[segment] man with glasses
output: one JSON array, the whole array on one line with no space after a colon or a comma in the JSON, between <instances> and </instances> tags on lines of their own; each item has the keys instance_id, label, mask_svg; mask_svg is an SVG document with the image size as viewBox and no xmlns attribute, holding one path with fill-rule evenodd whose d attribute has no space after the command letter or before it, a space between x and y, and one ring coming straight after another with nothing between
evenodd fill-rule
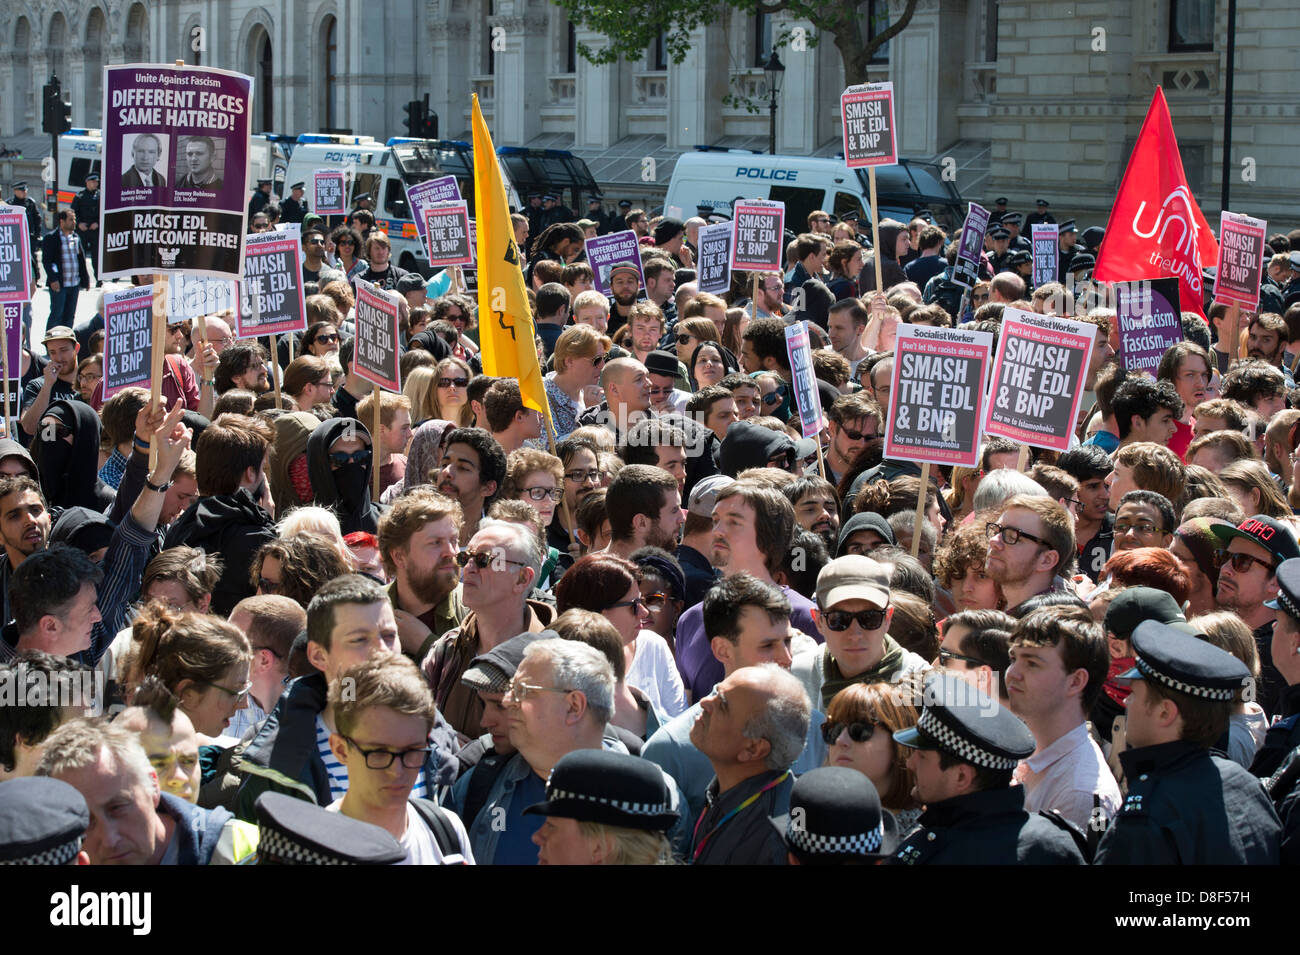
<instances>
[{"instance_id":1,"label":"man with glasses","mask_svg":"<svg viewBox=\"0 0 1300 955\"><path fill-rule=\"evenodd\" d=\"M337 732L333 704L327 697L329 686L345 671L380 653L399 650L397 625L383 586L367 578L349 573L325 583L307 607L306 657L315 671L292 682L276 704L272 714L246 748L237 770L245 777L238 796L238 816L252 820L256 798L269 789L328 806L348 790L348 767L338 760L330 746L331 735ZM426 780L431 787L450 785L459 770L455 754L461 745L439 713L428 736L433 755L426 765Z\"/></svg>"},{"instance_id":2,"label":"man with glasses","mask_svg":"<svg viewBox=\"0 0 1300 955\"><path fill-rule=\"evenodd\" d=\"M644 362L650 384L649 397L649 408L657 414L680 413L684 411L686 403L692 394L675 387L681 371L681 364L671 351L663 350L652 350L645 355Z\"/></svg>"},{"instance_id":3,"label":"man with glasses","mask_svg":"<svg viewBox=\"0 0 1300 955\"><path fill-rule=\"evenodd\" d=\"M833 227L831 217L828 213L823 210L818 209L810 213L807 220L809 233L818 234L831 235Z\"/></svg>"},{"instance_id":4,"label":"man with glasses","mask_svg":"<svg viewBox=\"0 0 1300 955\"><path fill-rule=\"evenodd\" d=\"M329 688L336 725L328 740L332 754L348 771L348 787L344 797L328 807L331 811L381 827L390 833L407 853L401 864L420 865L470 864L474 861L463 824L455 814L438 806L430 778L437 769L426 765L434 758L428 736L437 721L437 710L431 695L417 668L401 655L381 653L346 670Z\"/></svg>"},{"instance_id":5,"label":"man with glasses","mask_svg":"<svg viewBox=\"0 0 1300 955\"><path fill-rule=\"evenodd\" d=\"M778 272L760 272L757 300L757 319L780 319L788 309L783 300L785 287L782 273ZM755 303L751 302L745 309L751 318L755 318ZM747 290L752 290L753 283L751 278L745 285Z\"/></svg>"},{"instance_id":6,"label":"man with glasses","mask_svg":"<svg viewBox=\"0 0 1300 955\"><path fill-rule=\"evenodd\" d=\"M301 236L301 243L304 259L302 266L303 282L318 282L321 270L327 266L325 245L326 239L325 232L320 228L314 225L303 229Z\"/></svg>"},{"instance_id":7,"label":"man with glasses","mask_svg":"<svg viewBox=\"0 0 1300 955\"><path fill-rule=\"evenodd\" d=\"M517 752L497 774L481 809L470 826L470 843L478 864L536 865L539 851L531 839L540 827L545 817L523 814L527 807L545 800L545 782L557 760L571 751L603 748L604 729L614 711L614 675L608 660L598 651L584 643L551 638L529 643L503 697L509 740Z\"/></svg>"},{"instance_id":8,"label":"man with glasses","mask_svg":"<svg viewBox=\"0 0 1300 955\"><path fill-rule=\"evenodd\" d=\"M240 740L274 708L289 681L288 660L295 638L306 626L306 611L295 601L282 595L255 595L239 602L230 614L229 622L240 630L249 641L254 654L250 672L249 706L236 711L225 734Z\"/></svg>"},{"instance_id":9,"label":"man with glasses","mask_svg":"<svg viewBox=\"0 0 1300 955\"><path fill-rule=\"evenodd\" d=\"M264 348L256 341L239 341L227 347L222 353L214 377L216 391L218 395L235 388L245 389L260 395L270 389L267 366L267 355Z\"/></svg>"},{"instance_id":10,"label":"man with glasses","mask_svg":"<svg viewBox=\"0 0 1300 955\"><path fill-rule=\"evenodd\" d=\"M1285 560L1300 557L1300 547L1294 534L1286 524L1265 515L1253 515L1235 527L1216 525L1211 529L1224 547L1219 552L1220 564L1217 599L1222 608L1233 611L1251 628L1260 657L1261 669L1256 700L1268 715L1277 713L1286 682L1272 661L1272 642L1276 616L1267 603L1278 596L1277 568Z\"/></svg>"},{"instance_id":11,"label":"man with glasses","mask_svg":"<svg viewBox=\"0 0 1300 955\"><path fill-rule=\"evenodd\" d=\"M459 627L447 631L434 643L420 664L440 709L465 742L482 735L483 700L460 680L475 657L480 656L519 634L541 632L554 616L553 606L528 599L543 562L542 550L534 533L522 525L487 518L464 549L455 556L459 564L462 599L467 611Z\"/></svg>"},{"instance_id":12,"label":"man with glasses","mask_svg":"<svg viewBox=\"0 0 1300 955\"><path fill-rule=\"evenodd\" d=\"M880 406L865 394L857 393L839 396L827 409L828 429L830 441L825 460L828 480L837 485L840 480L854 465L859 454L865 449L867 442L882 434L882 412Z\"/></svg>"},{"instance_id":13,"label":"man with glasses","mask_svg":"<svg viewBox=\"0 0 1300 955\"><path fill-rule=\"evenodd\" d=\"M1174 507L1165 496L1153 491L1134 490L1123 494L1114 522L1113 553L1143 547L1168 548L1173 541L1173 532L1176 528Z\"/></svg>"},{"instance_id":14,"label":"man with glasses","mask_svg":"<svg viewBox=\"0 0 1300 955\"><path fill-rule=\"evenodd\" d=\"M507 470L506 454L490 433L480 428L456 428L448 433L438 478L438 491L459 502L463 515L461 542L467 542L474 535L487 508L496 499Z\"/></svg>"},{"instance_id":15,"label":"man with glasses","mask_svg":"<svg viewBox=\"0 0 1300 955\"><path fill-rule=\"evenodd\" d=\"M988 523L986 527L989 549L985 564L985 573L1000 585L1010 614L1018 617L1018 607L1031 597L1057 589L1057 577L1065 573L1075 555L1075 548L1072 518L1063 506L1050 498L1017 495L1006 502L996 523Z\"/></svg>"},{"instance_id":16,"label":"man with glasses","mask_svg":"<svg viewBox=\"0 0 1300 955\"><path fill-rule=\"evenodd\" d=\"M1029 812L1053 810L1084 831L1103 826L1120 809L1121 793L1101 751L1090 735L1087 720L1102 693L1110 662L1104 633L1087 609L1059 607L1036 611L1018 622L1011 635L1010 661L1005 678L1010 709L1027 725L1035 740L1034 753L1023 760L1014 775L1025 788L1025 807Z\"/></svg>"}]
</instances>

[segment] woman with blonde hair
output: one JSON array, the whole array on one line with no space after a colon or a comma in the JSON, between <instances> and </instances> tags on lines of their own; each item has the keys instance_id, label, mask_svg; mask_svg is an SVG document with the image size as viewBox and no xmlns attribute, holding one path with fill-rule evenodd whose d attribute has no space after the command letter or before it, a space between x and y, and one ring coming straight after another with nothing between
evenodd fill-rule
<instances>
[{"instance_id":1,"label":"woman with blonde hair","mask_svg":"<svg viewBox=\"0 0 1300 955\"><path fill-rule=\"evenodd\" d=\"M1188 622L1208 642L1238 658L1250 671L1251 682L1249 686L1252 691L1258 684L1261 672L1261 663L1256 642L1250 628L1235 612L1217 611L1192 617ZM1268 716L1259 703L1255 701L1253 692L1248 695L1244 686L1234 699L1229 722L1228 757L1248 770L1258 751L1263 745L1268 728Z\"/></svg>"},{"instance_id":2,"label":"woman with blonde hair","mask_svg":"<svg viewBox=\"0 0 1300 955\"><path fill-rule=\"evenodd\" d=\"M553 355L554 370L545 375L544 382L551 409L556 441L562 440L577 428L577 417L590 404L600 402L589 389L597 388L607 354L612 345L610 337L588 325L575 325L564 329L555 344Z\"/></svg>"},{"instance_id":3,"label":"woman with blonde hair","mask_svg":"<svg viewBox=\"0 0 1300 955\"><path fill-rule=\"evenodd\" d=\"M216 616L189 612L179 613L158 601L147 606L133 624L131 653L124 667L129 698L146 677L155 676L180 700L179 705L202 736L213 738L220 736L238 710L247 707L252 650L248 640L238 628Z\"/></svg>"},{"instance_id":4,"label":"woman with blonde hair","mask_svg":"<svg viewBox=\"0 0 1300 955\"><path fill-rule=\"evenodd\" d=\"M442 360L437 365L433 391L426 397L425 412L420 420L432 418L452 421L460 427L469 427L473 425L473 410L468 399L468 387L470 380L474 377L469 365L464 359L453 356Z\"/></svg>"},{"instance_id":5,"label":"woman with blonde hair","mask_svg":"<svg viewBox=\"0 0 1300 955\"><path fill-rule=\"evenodd\" d=\"M1218 473L1218 478L1227 488L1229 493L1246 515L1262 514L1274 518L1290 518L1293 512L1282 492L1269 473L1266 465L1260 460L1237 460L1225 466Z\"/></svg>"},{"instance_id":6,"label":"woman with blonde hair","mask_svg":"<svg viewBox=\"0 0 1300 955\"><path fill-rule=\"evenodd\" d=\"M340 521L335 512L325 507L312 505L296 507L287 512L277 524L277 536L283 539L291 537L304 532L316 534L331 542L345 563L351 564L351 553L344 541Z\"/></svg>"},{"instance_id":7,"label":"woman with blonde hair","mask_svg":"<svg viewBox=\"0 0 1300 955\"><path fill-rule=\"evenodd\" d=\"M821 730L828 752L827 765L849 767L865 774L879 791L882 806L894 813L901 838L915 829L922 807L914 795L915 777L907 765L909 750L893 741L893 733L914 726L919 718L917 703L923 692L920 674L912 674L897 683L861 683L848 686L830 700Z\"/></svg>"}]
</instances>

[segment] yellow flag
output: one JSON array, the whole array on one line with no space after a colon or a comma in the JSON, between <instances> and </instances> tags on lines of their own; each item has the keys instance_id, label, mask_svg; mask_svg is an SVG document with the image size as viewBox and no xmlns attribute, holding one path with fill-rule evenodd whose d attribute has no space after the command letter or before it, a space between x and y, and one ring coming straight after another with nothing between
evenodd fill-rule
<instances>
[{"instance_id":1,"label":"yellow flag","mask_svg":"<svg viewBox=\"0 0 1300 955\"><path fill-rule=\"evenodd\" d=\"M518 379L524 406L542 413L550 428L550 412L536 351L534 325L529 307L519 253L515 241L497 156L475 94L472 119L475 205L477 237L478 323L483 371L490 376Z\"/></svg>"}]
</instances>

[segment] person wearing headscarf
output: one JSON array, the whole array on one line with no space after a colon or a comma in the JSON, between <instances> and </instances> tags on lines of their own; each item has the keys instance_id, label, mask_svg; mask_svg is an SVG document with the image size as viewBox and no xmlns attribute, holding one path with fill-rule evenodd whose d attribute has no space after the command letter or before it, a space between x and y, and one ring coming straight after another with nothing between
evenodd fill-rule
<instances>
[{"instance_id":1,"label":"person wearing headscarf","mask_svg":"<svg viewBox=\"0 0 1300 955\"><path fill-rule=\"evenodd\" d=\"M457 425L441 419L429 419L414 430L407 458L407 465L404 478L382 492L381 503L388 504L412 488L426 484L432 484L431 473L439 468L441 463L441 448L443 436Z\"/></svg>"},{"instance_id":2,"label":"person wearing headscarf","mask_svg":"<svg viewBox=\"0 0 1300 955\"><path fill-rule=\"evenodd\" d=\"M319 424L308 438L306 454L308 473L313 491L315 504L332 509L337 514L343 534L359 531L377 533L379 510L371 501L373 456L371 435L364 425L352 418L332 418Z\"/></svg>"},{"instance_id":3,"label":"person wearing headscarf","mask_svg":"<svg viewBox=\"0 0 1300 955\"><path fill-rule=\"evenodd\" d=\"M705 341L698 344L690 356L689 375L697 390L712 384L716 384L729 374L741 371L740 366L735 355L718 341ZM697 376L697 367L702 361L706 362L704 368L699 369L704 378ZM721 365L719 369L719 357Z\"/></svg>"},{"instance_id":4,"label":"person wearing headscarf","mask_svg":"<svg viewBox=\"0 0 1300 955\"><path fill-rule=\"evenodd\" d=\"M882 219L878 227L880 248L872 251L865 261L858 278L860 294L876 290L876 276L874 256L881 255L881 269L884 289L888 289L898 284L909 281L898 260L911 249L910 236L904 223L891 219Z\"/></svg>"},{"instance_id":5,"label":"person wearing headscarf","mask_svg":"<svg viewBox=\"0 0 1300 955\"><path fill-rule=\"evenodd\" d=\"M32 458L41 476L41 484L48 506L52 509L81 506L101 513L113 504L115 492L98 477L99 459L100 425L98 416L90 406L79 400L62 399L50 403L40 420L40 426L32 443Z\"/></svg>"}]
</instances>

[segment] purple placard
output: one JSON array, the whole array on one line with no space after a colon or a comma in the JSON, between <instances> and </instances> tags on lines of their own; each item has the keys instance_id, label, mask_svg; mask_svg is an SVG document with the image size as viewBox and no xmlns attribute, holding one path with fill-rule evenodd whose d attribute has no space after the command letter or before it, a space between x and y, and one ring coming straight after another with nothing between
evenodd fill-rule
<instances>
[{"instance_id":1,"label":"purple placard","mask_svg":"<svg viewBox=\"0 0 1300 955\"><path fill-rule=\"evenodd\" d=\"M207 67L138 64L105 67L100 277L112 278L179 270L224 278L242 278L249 178L251 76Z\"/></svg>"},{"instance_id":2,"label":"purple placard","mask_svg":"<svg viewBox=\"0 0 1300 955\"><path fill-rule=\"evenodd\" d=\"M239 305L236 320L236 338L242 338L307 330L302 275L298 257L300 242L295 234L272 231L248 236L246 275L240 286Z\"/></svg>"},{"instance_id":3,"label":"purple placard","mask_svg":"<svg viewBox=\"0 0 1300 955\"><path fill-rule=\"evenodd\" d=\"M5 325L7 362L4 369L4 385L9 395L9 418L16 418L20 411L22 362L21 347L22 312L24 306L20 303L7 302L2 304ZM11 433L6 421L6 437Z\"/></svg>"},{"instance_id":4,"label":"purple placard","mask_svg":"<svg viewBox=\"0 0 1300 955\"><path fill-rule=\"evenodd\" d=\"M624 231L587 239L585 245L587 260L594 273L594 287L603 294L608 296L612 295L609 278L611 271L619 265L635 266L638 274L639 288L644 288L645 284L641 263L639 239L633 230Z\"/></svg>"},{"instance_id":5,"label":"purple placard","mask_svg":"<svg viewBox=\"0 0 1300 955\"><path fill-rule=\"evenodd\" d=\"M345 199L346 187L345 177L343 170L315 170L313 177L314 205L316 213L320 215L343 214L347 212Z\"/></svg>"},{"instance_id":6,"label":"purple placard","mask_svg":"<svg viewBox=\"0 0 1300 955\"><path fill-rule=\"evenodd\" d=\"M1032 264L1031 280L1033 288L1038 288L1044 284L1055 281L1059 267L1059 226L1054 223L1033 224L1031 232Z\"/></svg>"},{"instance_id":7,"label":"purple placard","mask_svg":"<svg viewBox=\"0 0 1300 955\"><path fill-rule=\"evenodd\" d=\"M454 176L445 176L405 187L412 217L423 245L427 250L427 238L425 232L425 213L436 202L459 201L463 198L460 192L458 183Z\"/></svg>"},{"instance_id":8,"label":"purple placard","mask_svg":"<svg viewBox=\"0 0 1300 955\"><path fill-rule=\"evenodd\" d=\"M1178 278L1166 278L1118 284L1117 318L1120 344L1119 355L1122 366L1129 370L1145 370L1155 375L1163 355L1168 348L1184 340L1178 290Z\"/></svg>"},{"instance_id":9,"label":"purple placard","mask_svg":"<svg viewBox=\"0 0 1300 955\"><path fill-rule=\"evenodd\" d=\"M0 302L10 303L30 301L32 294L29 237L29 225L25 208L0 203Z\"/></svg>"},{"instance_id":10,"label":"purple placard","mask_svg":"<svg viewBox=\"0 0 1300 955\"><path fill-rule=\"evenodd\" d=\"M133 386L150 387L151 379L153 284L116 291L107 291L104 296L105 344L103 359L103 397L105 401L125 388Z\"/></svg>"},{"instance_id":11,"label":"purple placard","mask_svg":"<svg viewBox=\"0 0 1300 955\"><path fill-rule=\"evenodd\" d=\"M952 281L969 288L978 281L979 266L990 215L988 210L973 202L969 203L968 214L963 225L956 262L953 270Z\"/></svg>"}]
</instances>

